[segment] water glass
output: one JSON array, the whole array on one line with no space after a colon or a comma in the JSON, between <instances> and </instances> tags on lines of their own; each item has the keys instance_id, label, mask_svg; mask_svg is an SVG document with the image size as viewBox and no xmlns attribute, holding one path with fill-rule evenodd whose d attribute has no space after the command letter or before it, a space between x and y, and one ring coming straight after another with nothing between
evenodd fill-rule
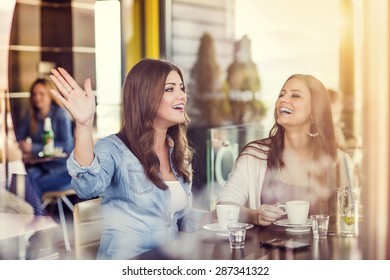
<instances>
[{"instance_id":1,"label":"water glass","mask_svg":"<svg viewBox=\"0 0 390 280\"><path fill-rule=\"evenodd\" d=\"M240 249L244 248L245 244L246 229L247 229L248 224L244 223L231 223L227 225L229 233L229 237L230 247L233 249Z\"/></svg>"},{"instance_id":2,"label":"water glass","mask_svg":"<svg viewBox=\"0 0 390 280\"><path fill-rule=\"evenodd\" d=\"M328 233L329 217L329 215L311 215L310 218L311 219L313 236L315 239L326 238Z\"/></svg>"},{"instance_id":3,"label":"water glass","mask_svg":"<svg viewBox=\"0 0 390 280\"><path fill-rule=\"evenodd\" d=\"M338 194L338 204L340 219L340 232L341 236L359 236L359 224L361 213L361 207L360 196L361 190L359 186L344 186L339 189Z\"/></svg>"},{"instance_id":4,"label":"water glass","mask_svg":"<svg viewBox=\"0 0 390 280\"><path fill-rule=\"evenodd\" d=\"M54 154L55 156L59 156L59 155L63 154L63 147L59 146L55 146L57 147L54 147Z\"/></svg>"}]
</instances>

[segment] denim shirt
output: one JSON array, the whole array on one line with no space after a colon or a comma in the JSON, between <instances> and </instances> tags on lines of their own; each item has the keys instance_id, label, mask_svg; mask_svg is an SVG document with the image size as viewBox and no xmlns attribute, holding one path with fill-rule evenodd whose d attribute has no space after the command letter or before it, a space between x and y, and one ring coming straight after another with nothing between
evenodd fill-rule
<instances>
[{"instance_id":1,"label":"denim shirt","mask_svg":"<svg viewBox=\"0 0 390 280\"><path fill-rule=\"evenodd\" d=\"M188 196L189 203L185 209L172 214L171 203L171 191L167 190L161 190L149 180L139 160L116 135L111 135L98 141L94 148L95 158L89 167L81 167L75 160L73 151L67 163L69 173L72 177L72 186L76 191L79 197L88 199L99 196L102 198L102 209L104 226L97 258L102 259L128 259L149 250L167 243L176 237L179 230L191 232L198 230L199 221L205 212L192 208L192 199L191 184L185 183L177 173L171 161L172 169ZM170 147L169 151L170 157L174 147Z\"/></svg>"}]
</instances>

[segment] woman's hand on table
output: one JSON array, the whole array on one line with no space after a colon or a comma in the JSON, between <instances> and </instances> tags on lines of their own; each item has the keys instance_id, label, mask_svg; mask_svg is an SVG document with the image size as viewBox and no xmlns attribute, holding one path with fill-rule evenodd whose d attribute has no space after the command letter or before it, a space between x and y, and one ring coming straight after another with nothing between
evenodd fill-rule
<instances>
[{"instance_id":1,"label":"woman's hand on table","mask_svg":"<svg viewBox=\"0 0 390 280\"><path fill-rule=\"evenodd\" d=\"M31 154L32 152L32 145L31 141L23 140L22 140L18 142L20 150L24 153L22 154Z\"/></svg>"},{"instance_id":2,"label":"woman's hand on table","mask_svg":"<svg viewBox=\"0 0 390 280\"><path fill-rule=\"evenodd\" d=\"M256 212L256 217L255 217L257 224L264 226L267 226L271 224L281 217L284 213L282 210L274 205L264 204L262 204Z\"/></svg>"}]
</instances>

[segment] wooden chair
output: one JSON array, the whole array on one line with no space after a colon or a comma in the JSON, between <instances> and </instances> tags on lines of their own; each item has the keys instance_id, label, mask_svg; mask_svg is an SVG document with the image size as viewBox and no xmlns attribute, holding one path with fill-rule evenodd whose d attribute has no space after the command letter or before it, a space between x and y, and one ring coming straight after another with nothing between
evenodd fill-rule
<instances>
[{"instance_id":1,"label":"wooden chair","mask_svg":"<svg viewBox=\"0 0 390 280\"><path fill-rule=\"evenodd\" d=\"M11 192L4 189L0 189L0 212L9 213L26 214L30 215L34 215L34 211L33 207L29 204L22 198Z\"/></svg>"},{"instance_id":2,"label":"wooden chair","mask_svg":"<svg viewBox=\"0 0 390 280\"><path fill-rule=\"evenodd\" d=\"M62 202L64 202L71 211L73 212L73 208L74 208L72 203L68 198L68 196L75 195L76 195L76 192L72 189L66 189L68 190L58 191L50 191L44 192L42 196L42 200L43 202L42 207L45 208L49 203L56 202L58 209L60 220L62 230L65 244L65 247L67 251L71 251L71 248L69 240L66 220L65 216Z\"/></svg>"},{"instance_id":3,"label":"wooden chair","mask_svg":"<svg viewBox=\"0 0 390 280\"><path fill-rule=\"evenodd\" d=\"M97 253L99 246L102 231L103 227L103 223L101 207L101 198L96 198L89 200L80 202L75 205L73 215L74 224L75 242L75 247L76 259L89 260L96 259Z\"/></svg>"}]
</instances>

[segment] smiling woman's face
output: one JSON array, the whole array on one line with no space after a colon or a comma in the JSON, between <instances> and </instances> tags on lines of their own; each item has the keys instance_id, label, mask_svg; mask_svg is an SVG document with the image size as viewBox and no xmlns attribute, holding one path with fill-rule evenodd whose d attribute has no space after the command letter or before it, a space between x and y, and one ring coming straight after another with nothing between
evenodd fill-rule
<instances>
[{"instance_id":1,"label":"smiling woman's face","mask_svg":"<svg viewBox=\"0 0 390 280\"><path fill-rule=\"evenodd\" d=\"M164 88L164 93L158 108L156 117L153 122L155 128L161 128L166 129L174 125L186 122L185 112L185 108L187 100L187 96L185 92L184 86L179 74L175 71L171 71L167 77Z\"/></svg>"},{"instance_id":2,"label":"smiling woman's face","mask_svg":"<svg viewBox=\"0 0 390 280\"><path fill-rule=\"evenodd\" d=\"M311 121L311 94L308 87L306 85L301 79L297 78L292 78L286 82L280 93L279 97L276 102L275 108L276 112L276 120L278 124L284 127L293 126L305 126L310 125Z\"/></svg>"}]
</instances>

